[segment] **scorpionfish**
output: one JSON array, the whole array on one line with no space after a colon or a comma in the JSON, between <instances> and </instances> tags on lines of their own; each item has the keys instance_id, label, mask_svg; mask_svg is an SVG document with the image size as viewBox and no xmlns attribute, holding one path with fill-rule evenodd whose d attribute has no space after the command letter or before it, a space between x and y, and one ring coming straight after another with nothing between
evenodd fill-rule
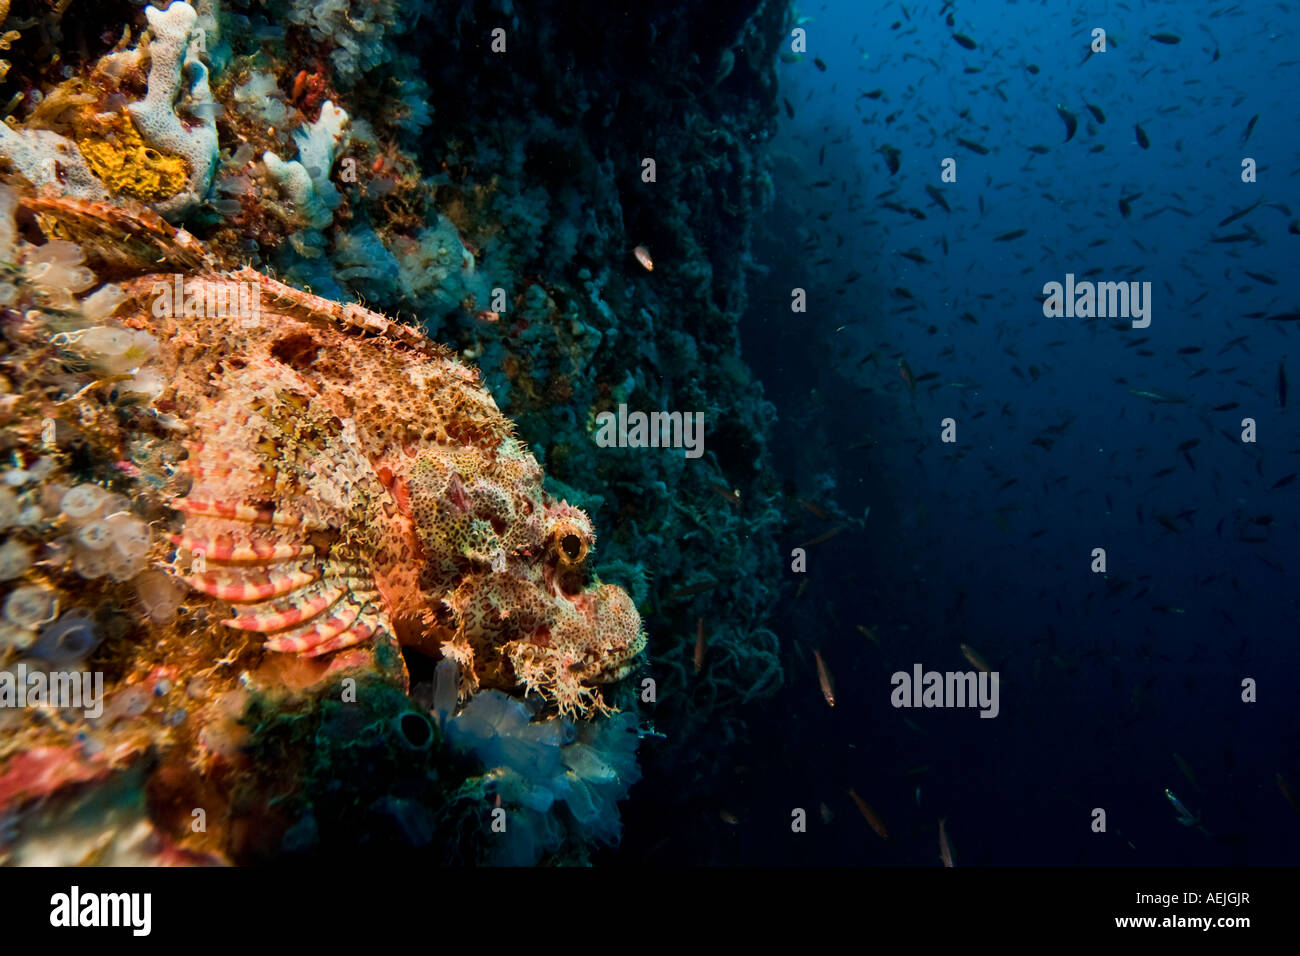
<instances>
[{"instance_id":1,"label":"scorpionfish","mask_svg":"<svg viewBox=\"0 0 1300 956\"><path fill-rule=\"evenodd\" d=\"M157 338L160 350L150 363L169 385L154 404L183 427L189 455L179 464L190 481L166 503L179 514L169 559L175 574L216 606L223 626L257 636L269 652L315 657L362 645L391 642L457 661L465 695L481 687L537 693L565 716L608 711L598 686L627 676L647 643L636 607L622 587L593 583L586 566L596 540L588 515L543 490L543 471L472 369L418 331L364 308L311 295L248 268L229 270L193 237L147 212L66 199L30 198L23 202L48 232L79 242L89 261L120 280L128 298L116 310L116 322Z\"/></svg>"}]
</instances>

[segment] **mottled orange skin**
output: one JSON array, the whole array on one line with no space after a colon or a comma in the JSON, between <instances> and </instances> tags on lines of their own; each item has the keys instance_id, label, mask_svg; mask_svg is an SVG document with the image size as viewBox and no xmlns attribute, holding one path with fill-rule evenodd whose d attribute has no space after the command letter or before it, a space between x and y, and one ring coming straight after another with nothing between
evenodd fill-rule
<instances>
[{"instance_id":1,"label":"mottled orange skin","mask_svg":"<svg viewBox=\"0 0 1300 956\"><path fill-rule=\"evenodd\" d=\"M191 486L172 503L186 517L173 564L199 592L235 596L225 617L265 636L268 649L319 655L389 639L459 661L464 693L481 686L536 691L563 713L584 716L607 708L595 685L625 677L645 645L639 616L627 593L613 585L589 585L585 563L596 540L587 515L543 491L541 469L482 385L477 373L416 331L361 308L320 299L245 269L226 274L192 239L177 238L161 220L139 220L117 208L45 199L32 208L91 252L106 232L148 251L138 262L198 265L182 281L249 282L260 305L258 317L175 315L157 303L175 289L174 273L153 270L123 282L129 298L116 312L117 322L153 334L162 348L151 364L170 384L154 405L185 428ZM291 560L222 560L221 555L243 546L303 554ZM287 628L277 623L327 601L330 609ZM326 619L352 623L333 637L320 638ZM124 268L123 242L110 243L116 270ZM237 597L273 591L279 596L263 600Z\"/></svg>"}]
</instances>

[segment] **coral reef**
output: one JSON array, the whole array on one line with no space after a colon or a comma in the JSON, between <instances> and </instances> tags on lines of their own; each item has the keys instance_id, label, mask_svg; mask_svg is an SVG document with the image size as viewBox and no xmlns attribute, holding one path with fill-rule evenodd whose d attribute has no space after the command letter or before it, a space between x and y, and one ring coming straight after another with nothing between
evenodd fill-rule
<instances>
[{"instance_id":1,"label":"coral reef","mask_svg":"<svg viewBox=\"0 0 1300 956\"><path fill-rule=\"evenodd\" d=\"M347 113L326 100L317 121L297 130L293 136L298 147L299 158L285 163L270 150L263 154L263 161L272 178L281 186L309 227L320 230L331 223L334 209L339 205L340 197L330 178L336 152L344 137L344 129L348 120Z\"/></svg>"},{"instance_id":2,"label":"coral reef","mask_svg":"<svg viewBox=\"0 0 1300 956\"><path fill-rule=\"evenodd\" d=\"M243 714L248 686L212 675L212 660L251 669L253 690L275 699L286 687L307 690L350 673L404 692L408 681L398 644L460 663L465 697L484 687L533 692L559 716L608 713L597 686L626 676L645 644L639 616L627 595L613 585L589 583L585 562L596 541L586 514L542 490L542 471L471 371L416 331L370 311L310 296L248 269L222 272L200 247L155 219L140 219L122 208L28 197L21 204L66 238L57 268L82 293L105 265L97 250L111 247L116 284L50 305L51 259L7 229L8 302L24 316L7 327L5 440L20 469L5 474L0 516L22 534L9 540L12 588L4 603L6 660L57 666L84 664L128 672L108 689L113 700L137 687L141 675L168 674L157 696L172 697L168 711L128 731L198 775L190 786L210 786L216 765L249 760L231 720ZM9 735L0 764L41 747L72 747L78 721L58 729L28 718ZM155 273L157 255L131 261L116 230L128 229L168 257L203 265L193 274ZM175 840L197 852L246 857L262 849L233 845L228 814L222 842ZM121 747L115 721L95 723L97 748ZM182 598L165 586L167 575L185 581L193 592ZM14 214L14 194L0 186L0 207ZM137 384L148 373L165 385L150 393ZM66 483L92 462L103 470ZM275 659L300 655L300 666Z\"/></svg>"},{"instance_id":3,"label":"coral reef","mask_svg":"<svg viewBox=\"0 0 1300 956\"><path fill-rule=\"evenodd\" d=\"M191 209L207 195L218 153L214 119L217 108L211 97L207 68L198 54L197 15L192 7L179 0L163 10L153 7L145 7L152 36L148 48L149 67L147 93L143 100L131 103L126 107L143 139L162 153L182 158L190 174L182 188L153 204L155 210L165 216L183 214ZM126 69L137 68L141 52L137 51ZM177 112L178 107L186 109L191 119L184 123Z\"/></svg>"},{"instance_id":4,"label":"coral reef","mask_svg":"<svg viewBox=\"0 0 1300 956\"><path fill-rule=\"evenodd\" d=\"M68 526L42 499L44 483L90 484L135 498L133 513L181 539L152 543L146 570L128 582L96 577L82 604L131 607L146 635L185 624L204 635L176 661L125 661L126 636L107 632L94 656L130 682L162 665L203 670L225 660L181 727L214 725L231 692L292 712L284 683L313 694L353 666L402 684L403 650L417 691L438 655L459 661L462 692L532 692L572 718L636 706L662 730L641 786L666 803L719 774L719 754L744 732L745 706L772 693L782 680L774 635L763 626L781 587L774 533L783 513L766 446L774 414L739 355L752 222L771 197L765 145L776 113L774 64L789 12L779 0L699 0L626 18L590 0L546 0L510 11L505 54L483 42L501 18L478 4L282 0L179 3L136 9L110 3L90 10L75 45L58 9L15 40L8 123L0 129L0 176L17 186L103 203L91 224L28 205L51 242L17 247L1 290L11 352L42 367L10 376L6 437L23 470L54 469L16 492L20 530L0 546L0 565L20 585ZM196 334L182 312L154 319L145 258L154 272L258 283L262 327L233 320ZM620 405L704 412L708 442L702 459L595 446L595 416ZM379 407L371 388L344 389L341 369L354 363L382 376L415 374L381 400L452 395L474 426L450 430L387 411L366 426L355 406ZM338 328L375 312L409 316L480 371L481 383L458 379L452 352L425 353L397 322L370 331L383 349ZM233 520L223 501L249 499L260 519L288 494L300 527ZM623 677L642 645L641 615L657 699L638 703ZM309 301L263 279L212 274L208 251L324 297ZM338 603L302 619L269 655L257 649L281 614L307 614L339 590ZM234 731L204 737L203 759L241 761ZM177 589L169 563L191 566L204 539L198 594ZM449 557L405 574L400 553L433 546ZM278 593L221 618L213 594L254 597ZM311 582L271 566L292 550ZM241 852L190 837L189 848L240 859ZM691 667L700 622L709 639L702 669ZM253 691L233 686L233 668L252 666ZM232 341L252 348L252 362L222 357ZM315 464L332 454L348 464L342 477ZM369 443L393 440L402 451L374 458ZM306 654L355 637L358 643L309 659ZM137 201L186 229L172 234ZM637 246L653 253L653 274L632 255ZM44 419L54 420L54 443L37 440ZM538 853L560 831L538 828ZM641 180L644 159L655 159L657 177ZM58 551L66 569L78 545Z\"/></svg>"},{"instance_id":5,"label":"coral reef","mask_svg":"<svg viewBox=\"0 0 1300 956\"><path fill-rule=\"evenodd\" d=\"M200 55L201 37L194 8L179 0L163 10L146 6L150 38L134 49L110 52L92 66L89 78L73 76L45 95L21 129L0 126L0 156L37 189L78 199L103 200L119 195L148 201L163 216L180 217L192 211L207 195L219 154L215 117L220 108L211 98L207 68ZM132 101L128 97L147 67L144 95Z\"/></svg>"}]
</instances>

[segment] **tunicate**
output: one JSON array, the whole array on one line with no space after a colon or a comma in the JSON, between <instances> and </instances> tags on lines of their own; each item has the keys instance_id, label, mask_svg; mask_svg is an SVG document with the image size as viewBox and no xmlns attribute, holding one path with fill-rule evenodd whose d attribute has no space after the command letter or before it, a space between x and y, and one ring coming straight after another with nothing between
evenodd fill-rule
<instances>
[{"instance_id":1,"label":"tunicate","mask_svg":"<svg viewBox=\"0 0 1300 956\"><path fill-rule=\"evenodd\" d=\"M112 375L123 374L140 366L158 351L158 341L147 332L108 326L98 326L65 334L59 337L67 349L102 373Z\"/></svg>"},{"instance_id":2,"label":"tunicate","mask_svg":"<svg viewBox=\"0 0 1300 956\"><path fill-rule=\"evenodd\" d=\"M174 619L183 595L182 589L165 573L158 571L147 571L135 577L136 592L146 612L155 623L168 623Z\"/></svg>"},{"instance_id":3,"label":"tunicate","mask_svg":"<svg viewBox=\"0 0 1300 956\"><path fill-rule=\"evenodd\" d=\"M499 759L517 772L532 779L546 779L562 772L559 747L539 745L515 735L503 736L498 739Z\"/></svg>"},{"instance_id":4,"label":"tunicate","mask_svg":"<svg viewBox=\"0 0 1300 956\"><path fill-rule=\"evenodd\" d=\"M569 786L568 792L565 796L565 801L574 817L580 824L591 824L600 814L600 809L596 804L588 787L572 770L565 774L565 780Z\"/></svg>"},{"instance_id":5,"label":"tunicate","mask_svg":"<svg viewBox=\"0 0 1300 956\"><path fill-rule=\"evenodd\" d=\"M191 104L190 109L194 114L202 119L211 120L221 116L223 113L223 107L218 103L209 101Z\"/></svg>"},{"instance_id":6,"label":"tunicate","mask_svg":"<svg viewBox=\"0 0 1300 956\"><path fill-rule=\"evenodd\" d=\"M457 664L455 660L445 658L435 666L433 712L440 726L444 725L448 717L455 709L457 701Z\"/></svg>"},{"instance_id":7,"label":"tunicate","mask_svg":"<svg viewBox=\"0 0 1300 956\"><path fill-rule=\"evenodd\" d=\"M562 757L564 764L582 778L595 783L605 783L614 780L616 775L610 767L604 763L593 749L584 744L576 743L564 749Z\"/></svg>"},{"instance_id":8,"label":"tunicate","mask_svg":"<svg viewBox=\"0 0 1300 956\"><path fill-rule=\"evenodd\" d=\"M567 721L559 720L548 720L530 723L521 728L517 735L521 739L528 741L534 745L555 748L563 747L572 741L574 734L573 725Z\"/></svg>"},{"instance_id":9,"label":"tunicate","mask_svg":"<svg viewBox=\"0 0 1300 956\"><path fill-rule=\"evenodd\" d=\"M38 639L29 652L32 656L56 665L71 663L82 660L90 654L100 642L100 636L96 633L94 620L85 609L74 609L68 611L56 621L42 628Z\"/></svg>"},{"instance_id":10,"label":"tunicate","mask_svg":"<svg viewBox=\"0 0 1300 956\"><path fill-rule=\"evenodd\" d=\"M531 781L508 768L501 776L497 783L498 792L504 800L512 804L518 804L540 813L549 813L556 795L545 785Z\"/></svg>"},{"instance_id":11,"label":"tunicate","mask_svg":"<svg viewBox=\"0 0 1300 956\"><path fill-rule=\"evenodd\" d=\"M5 581L20 577L30 568L32 561L31 549L26 545L16 540L10 539L0 546L0 580Z\"/></svg>"},{"instance_id":12,"label":"tunicate","mask_svg":"<svg viewBox=\"0 0 1300 956\"><path fill-rule=\"evenodd\" d=\"M124 556L119 551L112 552L113 558L108 567L108 574L114 581L123 582L130 580L143 571L146 565L146 559L144 555Z\"/></svg>"},{"instance_id":13,"label":"tunicate","mask_svg":"<svg viewBox=\"0 0 1300 956\"><path fill-rule=\"evenodd\" d=\"M60 504L63 513L73 524L78 524L93 517L97 512L107 495L104 489L92 484L81 484L69 490L63 497Z\"/></svg>"},{"instance_id":14,"label":"tunicate","mask_svg":"<svg viewBox=\"0 0 1300 956\"><path fill-rule=\"evenodd\" d=\"M139 684L120 691L113 699L113 704L115 711L118 716L130 718L140 716L148 709L149 703L147 692Z\"/></svg>"},{"instance_id":15,"label":"tunicate","mask_svg":"<svg viewBox=\"0 0 1300 956\"><path fill-rule=\"evenodd\" d=\"M139 518L124 512L119 512L104 520L104 524L110 529L110 535L114 549L124 558L133 561L143 557L147 554L151 542L147 524Z\"/></svg>"},{"instance_id":16,"label":"tunicate","mask_svg":"<svg viewBox=\"0 0 1300 956\"><path fill-rule=\"evenodd\" d=\"M109 317L127 297L120 286L113 284L105 284L81 301L81 306L83 317L90 322L100 322Z\"/></svg>"},{"instance_id":17,"label":"tunicate","mask_svg":"<svg viewBox=\"0 0 1300 956\"><path fill-rule=\"evenodd\" d=\"M145 558L133 558L131 559L123 559L109 566L108 573L112 580L119 582L126 582L137 576L145 568Z\"/></svg>"},{"instance_id":18,"label":"tunicate","mask_svg":"<svg viewBox=\"0 0 1300 956\"><path fill-rule=\"evenodd\" d=\"M61 504L62 499L68 492L68 488L55 482L50 482L41 486L39 494L39 503L46 517L53 519L58 517L62 513Z\"/></svg>"},{"instance_id":19,"label":"tunicate","mask_svg":"<svg viewBox=\"0 0 1300 956\"><path fill-rule=\"evenodd\" d=\"M92 579L108 575L117 581L128 581L144 570L151 539L148 525L141 519L121 509L130 504L124 496L115 493L105 495L96 511L108 513L108 517L90 520L81 525L74 535L75 549L73 555L73 568L84 577Z\"/></svg>"},{"instance_id":20,"label":"tunicate","mask_svg":"<svg viewBox=\"0 0 1300 956\"><path fill-rule=\"evenodd\" d=\"M145 368L140 370L119 385L118 390L119 396L125 400L151 402L162 394L166 386L166 382L161 373L154 368Z\"/></svg>"},{"instance_id":21,"label":"tunicate","mask_svg":"<svg viewBox=\"0 0 1300 956\"><path fill-rule=\"evenodd\" d=\"M111 554L106 550L99 551L86 549L79 549L74 556L73 563L74 570L83 577L89 579L95 579L103 576L108 573L110 566Z\"/></svg>"},{"instance_id":22,"label":"tunicate","mask_svg":"<svg viewBox=\"0 0 1300 956\"><path fill-rule=\"evenodd\" d=\"M4 485L0 485L0 530L13 526L16 522L19 514L20 508L17 496L12 489Z\"/></svg>"},{"instance_id":23,"label":"tunicate","mask_svg":"<svg viewBox=\"0 0 1300 956\"><path fill-rule=\"evenodd\" d=\"M72 293L82 292L94 283L95 277L93 272L82 265L82 253L76 243L66 240L52 240L38 247L31 247L26 259L25 274L28 282L36 286L57 303L61 303Z\"/></svg>"},{"instance_id":24,"label":"tunicate","mask_svg":"<svg viewBox=\"0 0 1300 956\"><path fill-rule=\"evenodd\" d=\"M37 585L18 587L9 595L5 602L3 612L5 618L12 623L25 628L33 628L53 620L57 616L58 600L57 594L49 588Z\"/></svg>"},{"instance_id":25,"label":"tunicate","mask_svg":"<svg viewBox=\"0 0 1300 956\"><path fill-rule=\"evenodd\" d=\"M106 549L109 545L112 537L109 524L102 519L90 522L80 528L76 534L76 540L80 546L95 551Z\"/></svg>"},{"instance_id":26,"label":"tunicate","mask_svg":"<svg viewBox=\"0 0 1300 956\"><path fill-rule=\"evenodd\" d=\"M0 621L0 653L9 647L19 651L23 651L32 644L36 636L33 630L17 626L4 621Z\"/></svg>"},{"instance_id":27,"label":"tunicate","mask_svg":"<svg viewBox=\"0 0 1300 956\"><path fill-rule=\"evenodd\" d=\"M128 510L130 506L130 499L121 493L113 492L109 492L106 496L101 507L101 514L107 516L112 516L119 512L123 512Z\"/></svg>"}]
</instances>

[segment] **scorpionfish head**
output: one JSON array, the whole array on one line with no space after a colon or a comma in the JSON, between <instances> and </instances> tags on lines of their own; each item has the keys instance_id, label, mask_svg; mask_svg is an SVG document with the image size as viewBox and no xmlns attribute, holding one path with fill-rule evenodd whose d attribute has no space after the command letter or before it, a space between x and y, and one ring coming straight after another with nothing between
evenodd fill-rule
<instances>
[{"instance_id":1,"label":"scorpionfish head","mask_svg":"<svg viewBox=\"0 0 1300 956\"><path fill-rule=\"evenodd\" d=\"M419 452L405 477L404 500L420 549L419 593L430 625L442 642L441 649L472 674L472 683L509 690L521 686L556 704L562 713L583 715L606 708L595 685L615 681L629 674L646 643L638 613L628 594L616 585L592 583L588 565L596 537L586 513L545 493L538 462L514 439L505 439L491 456L474 447L436 447Z\"/></svg>"}]
</instances>

